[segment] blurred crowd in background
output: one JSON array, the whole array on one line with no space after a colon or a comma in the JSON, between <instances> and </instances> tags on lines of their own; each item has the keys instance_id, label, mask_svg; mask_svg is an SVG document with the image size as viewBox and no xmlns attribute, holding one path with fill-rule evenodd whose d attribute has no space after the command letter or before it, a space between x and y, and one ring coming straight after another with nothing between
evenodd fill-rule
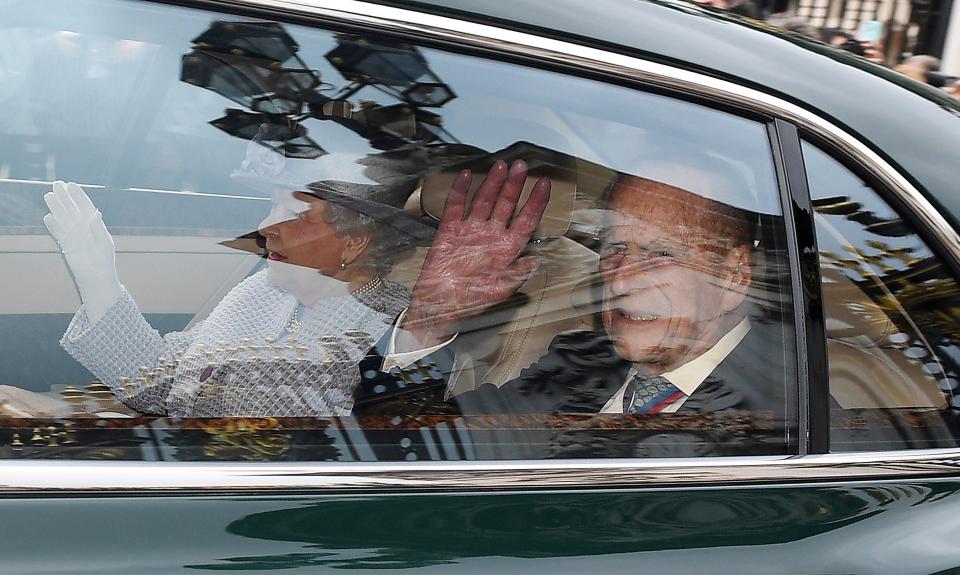
<instances>
[{"instance_id":1,"label":"blurred crowd in background","mask_svg":"<svg viewBox=\"0 0 960 575\"><path fill-rule=\"evenodd\" d=\"M813 25L807 18L786 12L770 13L761 0L696 0L701 4L742 16L764 21L769 24L852 53L878 64L889 67L904 75L942 90L960 99L960 78L940 72L941 60L933 55L911 53L900 49L900 45L886 45L883 40L886 35L885 26L878 20L864 20L853 30L838 27Z\"/></svg>"}]
</instances>

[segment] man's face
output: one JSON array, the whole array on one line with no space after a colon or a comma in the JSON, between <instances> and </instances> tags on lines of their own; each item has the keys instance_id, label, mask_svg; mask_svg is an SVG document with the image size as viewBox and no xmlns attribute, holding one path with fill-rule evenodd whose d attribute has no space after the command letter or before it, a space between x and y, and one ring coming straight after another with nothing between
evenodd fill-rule
<instances>
[{"instance_id":1,"label":"man's face","mask_svg":"<svg viewBox=\"0 0 960 575\"><path fill-rule=\"evenodd\" d=\"M654 184L646 180L630 178L623 181L614 192L608 207L612 220L604 235L600 267L603 283L603 323L619 354L628 361L646 364L651 373L661 373L678 367L709 349L730 327L722 319L742 301L743 267L742 249L731 251L725 246L730 242L710 231L710 201L689 194L678 196L662 192L652 193L651 188Z\"/></svg>"}]
</instances>

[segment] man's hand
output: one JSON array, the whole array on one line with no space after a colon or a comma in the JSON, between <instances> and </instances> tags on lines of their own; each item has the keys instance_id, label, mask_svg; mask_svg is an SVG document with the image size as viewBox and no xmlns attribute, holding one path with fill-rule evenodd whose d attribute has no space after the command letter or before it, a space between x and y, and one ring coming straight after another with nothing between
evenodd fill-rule
<instances>
[{"instance_id":1,"label":"man's hand","mask_svg":"<svg viewBox=\"0 0 960 575\"><path fill-rule=\"evenodd\" d=\"M58 243L76 283L81 299L86 306L86 313L89 320L95 323L119 298L122 292L115 265L115 248L113 240L103 223L101 215L81 187L73 182L67 183L58 181L53 184L53 191L44 195L44 199L51 212L42 218L48 230Z\"/></svg>"},{"instance_id":2,"label":"man's hand","mask_svg":"<svg viewBox=\"0 0 960 575\"><path fill-rule=\"evenodd\" d=\"M527 165L518 159L508 170L505 161L496 161L468 207L466 199L473 175L467 170L461 172L453 184L445 204L438 231L412 293L411 304L403 320L402 328L413 335L423 346L431 346L446 340L455 330L457 320L476 316L492 305L502 302L516 292L525 280L541 263L536 256L519 257L541 219L549 199L551 183L547 178L538 179L523 209L512 219L527 177Z\"/></svg>"}]
</instances>

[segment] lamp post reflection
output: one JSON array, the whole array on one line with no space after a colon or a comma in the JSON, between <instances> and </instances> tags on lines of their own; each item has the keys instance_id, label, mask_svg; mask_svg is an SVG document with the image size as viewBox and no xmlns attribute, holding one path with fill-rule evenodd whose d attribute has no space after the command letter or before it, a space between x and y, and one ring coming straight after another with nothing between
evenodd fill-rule
<instances>
[{"instance_id":1,"label":"lamp post reflection","mask_svg":"<svg viewBox=\"0 0 960 575\"><path fill-rule=\"evenodd\" d=\"M309 68L298 54L299 46L280 24L270 22L217 22L193 40L192 51L182 57L181 81L216 92L246 109L226 109L226 115L209 123L235 137L255 141L287 157L313 159L326 154L325 150L308 136L303 122L310 118L333 121L361 136L375 149L391 150L410 144L459 143L450 133L443 129L441 115L422 109L441 107L457 96L431 69L422 55L415 47L400 42L372 41L358 36L342 35L338 37L339 45L326 54L326 59L349 82L331 97L320 92L336 88L322 82L318 72ZM355 104L348 99L369 86L399 101L393 105L366 100ZM262 126L267 126L272 138L263 137Z\"/></svg>"}]
</instances>

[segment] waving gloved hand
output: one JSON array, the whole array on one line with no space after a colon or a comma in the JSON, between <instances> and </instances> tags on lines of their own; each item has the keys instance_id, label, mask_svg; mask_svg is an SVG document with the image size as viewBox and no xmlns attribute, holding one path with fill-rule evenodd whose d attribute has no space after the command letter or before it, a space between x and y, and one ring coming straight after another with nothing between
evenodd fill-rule
<instances>
[{"instance_id":1,"label":"waving gloved hand","mask_svg":"<svg viewBox=\"0 0 960 575\"><path fill-rule=\"evenodd\" d=\"M74 279L89 320L94 323L100 319L120 297L122 290L115 266L115 245L102 220L101 214L80 186L71 182L56 181L53 185L53 191L43 195L50 212L42 219L48 230L59 245Z\"/></svg>"}]
</instances>

